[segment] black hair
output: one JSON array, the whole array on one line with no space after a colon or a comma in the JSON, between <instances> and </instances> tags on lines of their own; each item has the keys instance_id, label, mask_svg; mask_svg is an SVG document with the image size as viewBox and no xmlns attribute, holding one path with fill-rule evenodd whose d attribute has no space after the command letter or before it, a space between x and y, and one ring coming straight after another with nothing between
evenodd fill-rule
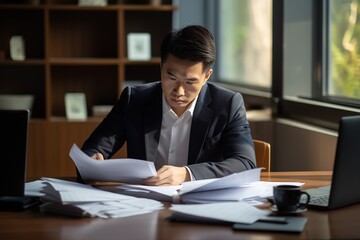
<instances>
[{"instance_id":1,"label":"black hair","mask_svg":"<svg viewBox=\"0 0 360 240\"><path fill-rule=\"evenodd\" d=\"M161 47L161 64L165 63L169 54L183 60L188 60L194 62L203 62L203 71L205 72L209 70L215 61L216 55L216 51L215 42L213 37L211 33L204 27L197 25L191 25L183 28L179 30L173 30L166 34L162 42Z\"/></svg>"}]
</instances>

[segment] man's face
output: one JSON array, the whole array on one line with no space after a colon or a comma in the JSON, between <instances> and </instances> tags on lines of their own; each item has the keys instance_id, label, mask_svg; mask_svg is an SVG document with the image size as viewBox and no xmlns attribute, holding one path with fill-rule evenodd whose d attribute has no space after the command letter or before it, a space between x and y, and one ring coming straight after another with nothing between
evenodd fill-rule
<instances>
[{"instance_id":1,"label":"man's face","mask_svg":"<svg viewBox=\"0 0 360 240\"><path fill-rule=\"evenodd\" d=\"M166 100L169 105L174 112L179 116L183 114L199 93L202 87L210 77L212 73L211 69L204 73L203 70L203 66L202 62L196 63L189 61L179 59L170 54L167 59L163 64L161 70L162 89Z\"/></svg>"}]
</instances>

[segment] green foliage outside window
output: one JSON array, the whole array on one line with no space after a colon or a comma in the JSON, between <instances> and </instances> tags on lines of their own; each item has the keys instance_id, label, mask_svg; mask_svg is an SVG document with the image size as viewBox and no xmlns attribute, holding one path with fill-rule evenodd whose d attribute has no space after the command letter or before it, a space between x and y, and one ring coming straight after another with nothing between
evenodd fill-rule
<instances>
[{"instance_id":1,"label":"green foliage outside window","mask_svg":"<svg viewBox=\"0 0 360 240\"><path fill-rule=\"evenodd\" d=\"M331 78L329 88L330 95L335 96L347 97L349 98L360 99L360 0L332 0L331 4Z\"/></svg>"}]
</instances>

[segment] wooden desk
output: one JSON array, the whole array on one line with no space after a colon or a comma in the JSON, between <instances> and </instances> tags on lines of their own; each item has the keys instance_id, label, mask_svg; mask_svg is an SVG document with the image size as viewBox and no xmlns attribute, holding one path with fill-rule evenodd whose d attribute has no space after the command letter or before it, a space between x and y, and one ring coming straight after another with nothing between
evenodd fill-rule
<instances>
[{"instance_id":1,"label":"wooden desk","mask_svg":"<svg viewBox=\"0 0 360 240\"><path fill-rule=\"evenodd\" d=\"M37 208L21 212L0 212L0 240L15 239L49 239L53 240L60 239L87 239L85 240L98 239L102 240L109 239L123 239L146 240L164 239L185 240L216 240L254 238L277 239L327 239L334 238L339 239L360 238L360 204L336 210L328 211L319 211L309 210L303 214L308 217L308 221L303 232L299 234L275 233L267 232L243 231L233 231L230 226L211 225L190 223L180 223L170 222L165 218L170 215L170 211L167 209L149 214L117 219L107 219L87 218L81 219L49 214L40 213ZM300 181L305 182L304 188L328 185L330 180L331 172L275 172L271 173L262 173L262 180L267 181Z\"/></svg>"}]
</instances>

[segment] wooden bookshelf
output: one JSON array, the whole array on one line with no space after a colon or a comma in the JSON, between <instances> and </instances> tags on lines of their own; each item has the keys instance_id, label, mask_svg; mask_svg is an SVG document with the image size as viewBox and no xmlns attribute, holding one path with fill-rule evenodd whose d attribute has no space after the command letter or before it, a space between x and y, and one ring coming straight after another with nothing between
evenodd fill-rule
<instances>
[{"instance_id":1,"label":"wooden bookshelf","mask_svg":"<svg viewBox=\"0 0 360 240\"><path fill-rule=\"evenodd\" d=\"M29 140L28 177L49 176L75 176L75 171L72 162L68 156L68 152L73 142L81 146L83 142L100 122L101 118L93 117L92 109L93 105L113 105L119 97L126 81L139 81L150 82L160 80L159 66L160 62L160 44L163 37L172 27L172 16L177 7L172 4L171 0L163 0L160 6L152 6L148 0L123 0L115 1L109 0L107 6L78 6L78 0L59 0L39 1L35 4L31 0L0 1L0 49L4 58L0 59L0 94L34 94L34 102L31 114ZM131 32L147 32L151 34L151 48L152 58L148 61L132 61L127 58L127 35ZM66 119L64 97L67 92L85 92L89 118L85 121L71 121ZM26 59L22 61L11 61L9 44L10 38L15 35L19 35L24 37ZM123 149L115 157L125 157L127 152Z\"/></svg>"}]
</instances>

